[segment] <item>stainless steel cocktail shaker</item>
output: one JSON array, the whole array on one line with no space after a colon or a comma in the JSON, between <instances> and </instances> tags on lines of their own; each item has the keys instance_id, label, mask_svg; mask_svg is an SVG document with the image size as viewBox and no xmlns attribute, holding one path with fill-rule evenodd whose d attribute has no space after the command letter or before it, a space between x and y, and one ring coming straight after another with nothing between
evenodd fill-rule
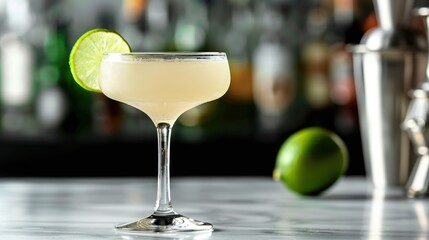
<instances>
[{"instance_id":1,"label":"stainless steel cocktail shaker","mask_svg":"<svg viewBox=\"0 0 429 240\"><path fill-rule=\"evenodd\" d=\"M410 23L413 5L413 0L373 0L374 7L379 26L365 34L359 45L353 47L354 74L355 78L362 143L367 177L370 178L375 188L382 188L404 186L409 176L414 159L410 141L405 131L400 128L405 117L409 101L408 91L417 87L422 80L425 73L427 45L424 35L420 32L412 30Z\"/></svg>"}]
</instances>

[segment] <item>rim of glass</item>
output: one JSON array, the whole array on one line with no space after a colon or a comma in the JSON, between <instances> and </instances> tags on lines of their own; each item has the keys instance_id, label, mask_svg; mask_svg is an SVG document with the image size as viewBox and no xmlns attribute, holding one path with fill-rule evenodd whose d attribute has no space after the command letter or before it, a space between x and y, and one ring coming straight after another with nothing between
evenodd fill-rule
<instances>
[{"instance_id":1,"label":"rim of glass","mask_svg":"<svg viewBox=\"0 0 429 240\"><path fill-rule=\"evenodd\" d=\"M225 52L134 52L124 53L112 52L108 52L103 54L103 60L134 60L132 61L141 60L226 60L227 56Z\"/></svg>"}]
</instances>

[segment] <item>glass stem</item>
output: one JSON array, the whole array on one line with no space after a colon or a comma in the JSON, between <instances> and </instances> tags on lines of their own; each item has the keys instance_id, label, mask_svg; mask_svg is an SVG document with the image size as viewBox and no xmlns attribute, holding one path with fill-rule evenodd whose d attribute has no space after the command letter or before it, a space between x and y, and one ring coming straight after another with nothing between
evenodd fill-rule
<instances>
[{"instance_id":1,"label":"glass stem","mask_svg":"<svg viewBox=\"0 0 429 240\"><path fill-rule=\"evenodd\" d=\"M154 215L167 215L176 214L173 209L171 201L170 190L170 184L169 157L171 132L171 128L170 124L164 123L159 123L156 128L157 128L158 148L158 169L157 198Z\"/></svg>"}]
</instances>

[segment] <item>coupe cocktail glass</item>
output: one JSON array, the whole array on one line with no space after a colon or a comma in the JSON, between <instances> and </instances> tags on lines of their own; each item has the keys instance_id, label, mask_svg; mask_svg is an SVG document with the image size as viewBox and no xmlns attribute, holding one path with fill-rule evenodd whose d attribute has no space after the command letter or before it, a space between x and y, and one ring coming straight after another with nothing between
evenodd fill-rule
<instances>
[{"instance_id":1,"label":"coupe cocktail glass","mask_svg":"<svg viewBox=\"0 0 429 240\"><path fill-rule=\"evenodd\" d=\"M217 99L224 95L230 86L230 73L226 54L218 52L174 53L167 52L143 53L134 52L132 53L108 53L104 54L101 64L99 83L103 94L112 99L132 106L147 114L156 126L158 141L158 173L157 198L153 214L133 222L117 225L116 230L145 233L162 232L172 233L176 232L213 231L213 225L189 218L174 211L172 204L170 192L169 152L172 127L179 116L186 111L201 104Z\"/></svg>"}]
</instances>

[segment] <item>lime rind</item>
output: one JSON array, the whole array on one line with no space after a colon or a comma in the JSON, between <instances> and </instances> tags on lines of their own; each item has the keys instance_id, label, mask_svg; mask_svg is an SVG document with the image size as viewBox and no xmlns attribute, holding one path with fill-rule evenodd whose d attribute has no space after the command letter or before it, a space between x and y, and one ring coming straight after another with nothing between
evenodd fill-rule
<instances>
[{"instance_id":1,"label":"lime rind","mask_svg":"<svg viewBox=\"0 0 429 240\"><path fill-rule=\"evenodd\" d=\"M103 57L103 54L109 52L115 52L124 53L131 52L131 48L125 39L117 32L110 30L101 28L97 28L88 31L79 38L74 45L70 53L69 64L71 72L75 81L83 88L89 91L97 92L101 92L101 90L98 82L100 65Z\"/></svg>"}]
</instances>

